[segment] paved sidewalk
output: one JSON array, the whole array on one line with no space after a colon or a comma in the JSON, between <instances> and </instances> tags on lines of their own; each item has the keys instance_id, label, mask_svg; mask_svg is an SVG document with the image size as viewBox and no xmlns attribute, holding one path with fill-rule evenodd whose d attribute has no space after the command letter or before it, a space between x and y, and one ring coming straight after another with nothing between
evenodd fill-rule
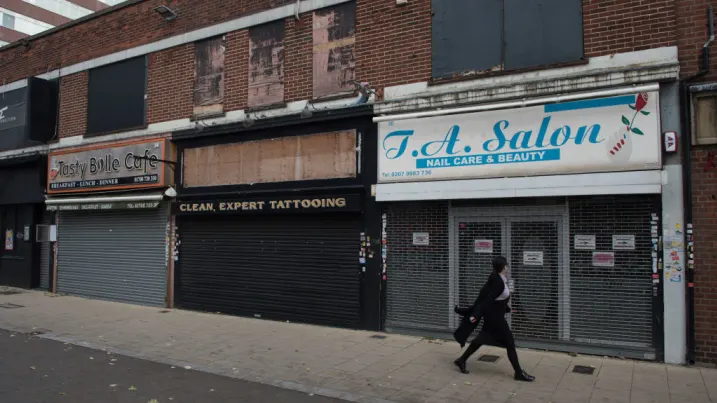
<instances>
[{"instance_id":1,"label":"paved sidewalk","mask_svg":"<svg viewBox=\"0 0 717 403\"><path fill-rule=\"evenodd\" d=\"M536 402L568 403L591 402L687 402L692 403L717 402L717 370L669 366L650 363L524 350L518 352L526 371L537 376L537 381L531 384L514 382L504 351L488 348L480 352L500 356L498 363L469 362L470 375L460 375L451 364L460 351L455 342L444 342L391 334L383 339L373 338L374 333L258 320L175 310L165 310L62 296L54 297L38 292L25 292L15 295L0 295L0 304L9 303L23 306L15 309L0 309L0 328L21 332L44 332L43 337L146 359L325 396L360 402ZM594 375L582 375L571 372L575 364L596 367Z\"/></svg>"}]
</instances>

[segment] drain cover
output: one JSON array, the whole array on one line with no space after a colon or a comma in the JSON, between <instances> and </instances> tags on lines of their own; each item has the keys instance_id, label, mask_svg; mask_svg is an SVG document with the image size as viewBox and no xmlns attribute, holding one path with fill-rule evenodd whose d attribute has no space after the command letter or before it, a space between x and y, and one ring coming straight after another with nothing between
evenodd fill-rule
<instances>
[{"instance_id":1,"label":"drain cover","mask_svg":"<svg viewBox=\"0 0 717 403\"><path fill-rule=\"evenodd\" d=\"M595 369L594 367L578 365L575 365L573 369L574 374L575 373L582 374L591 375L594 373Z\"/></svg>"},{"instance_id":2,"label":"drain cover","mask_svg":"<svg viewBox=\"0 0 717 403\"><path fill-rule=\"evenodd\" d=\"M15 309L24 307L25 306L9 303L3 303L5 304L0 304L0 308L7 309Z\"/></svg>"},{"instance_id":3,"label":"drain cover","mask_svg":"<svg viewBox=\"0 0 717 403\"><path fill-rule=\"evenodd\" d=\"M385 339L388 337L384 335L372 335L371 338L376 339Z\"/></svg>"},{"instance_id":4,"label":"drain cover","mask_svg":"<svg viewBox=\"0 0 717 403\"><path fill-rule=\"evenodd\" d=\"M14 295L21 294L21 292L20 291L6 290L2 290L4 291L0 291L0 295Z\"/></svg>"},{"instance_id":5,"label":"drain cover","mask_svg":"<svg viewBox=\"0 0 717 403\"><path fill-rule=\"evenodd\" d=\"M498 361L500 357L499 356L491 355L481 355L478 359L478 361L494 363Z\"/></svg>"},{"instance_id":6,"label":"drain cover","mask_svg":"<svg viewBox=\"0 0 717 403\"><path fill-rule=\"evenodd\" d=\"M167 310L163 310L159 311L159 313L168 313L171 311Z\"/></svg>"}]
</instances>

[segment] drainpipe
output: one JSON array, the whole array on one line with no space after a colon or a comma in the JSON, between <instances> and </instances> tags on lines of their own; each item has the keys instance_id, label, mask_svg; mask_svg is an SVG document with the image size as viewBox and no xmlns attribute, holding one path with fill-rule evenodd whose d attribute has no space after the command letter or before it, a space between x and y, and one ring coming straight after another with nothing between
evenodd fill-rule
<instances>
[{"instance_id":1,"label":"drainpipe","mask_svg":"<svg viewBox=\"0 0 717 403\"><path fill-rule=\"evenodd\" d=\"M687 232L692 226L693 219L691 167L692 129L692 116L690 82L704 76L709 72L710 62L710 55L709 48L715 38L713 7L708 5L708 26L709 38L702 47L700 70L695 74L682 80L681 86L683 113L683 160L684 202L687 242L692 235ZM688 364L695 364L695 320L694 309L695 305L694 286L694 265L688 265L686 275L688 300L687 313L687 355L686 360ZM691 252L688 247L687 260L689 261Z\"/></svg>"}]
</instances>

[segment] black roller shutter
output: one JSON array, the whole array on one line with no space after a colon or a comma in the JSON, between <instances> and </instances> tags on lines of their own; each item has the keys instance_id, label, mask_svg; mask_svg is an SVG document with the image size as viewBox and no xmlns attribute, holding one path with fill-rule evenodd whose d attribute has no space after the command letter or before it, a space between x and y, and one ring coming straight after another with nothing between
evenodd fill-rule
<instances>
[{"instance_id":1,"label":"black roller shutter","mask_svg":"<svg viewBox=\"0 0 717 403\"><path fill-rule=\"evenodd\" d=\"M181 308L281 320L355 328L360 327L360 276L359 271L360 215L325 214L321 215L308 215L212 217L181 217L179 232L180 242L177 282L176 303Z\"/></svg>"}]
</instances>

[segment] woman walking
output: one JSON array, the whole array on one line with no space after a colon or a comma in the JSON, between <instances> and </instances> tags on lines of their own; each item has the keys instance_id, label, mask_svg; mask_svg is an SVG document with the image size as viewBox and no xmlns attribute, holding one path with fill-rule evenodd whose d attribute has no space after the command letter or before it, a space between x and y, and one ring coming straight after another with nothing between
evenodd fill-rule
<instances>
[{"instance_id":1,"label":"woman walking","mask_svg":"<svg viewBox=\"0 0 717 403\"><path fill-rule=\"evenodd\" d=\"M454 333L454 337L459 343L463 347L469 337L477 327L482 316L484 321L483 326L479 334L469 345L462 356L453 362L463 374L470 373L466 368L467 359L484 344L505 346L511 364L515 372L514 380L531 382L536 378L524 372L520 366L512 332L505 318L505 314L512 310L508 304L510 293L505 275L508 265L507 259L501 256L493 259L493 270L472 307L466 308L455 307L455 312L463 317L462 323Z\"/></svg>"}]
</instances>

